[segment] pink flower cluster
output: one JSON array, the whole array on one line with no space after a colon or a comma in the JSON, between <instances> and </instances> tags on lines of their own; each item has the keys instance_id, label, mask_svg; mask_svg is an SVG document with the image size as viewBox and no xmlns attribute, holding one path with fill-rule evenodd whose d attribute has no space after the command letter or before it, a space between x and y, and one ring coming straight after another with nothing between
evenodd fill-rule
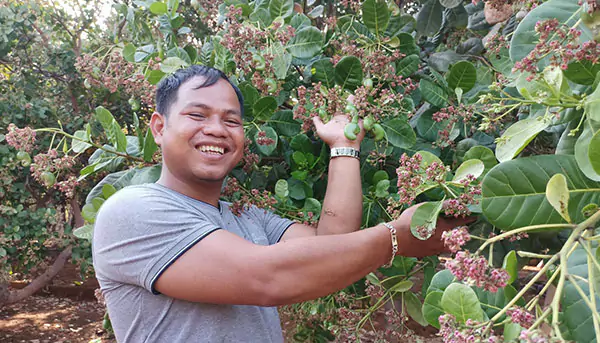
<instances>
[{"instance_id":1,"label":"pink flower cluster","mask_svg":"<svg viewBox=\"0 0 600 343\"><path fill-rule=\"evenodd\" d=\"M246 210L253 206L267 210L273 210L275 205L277 204L277 200L273 197L271 193L265 190L261 191L254 189L248 191L240 185L237 179L232 177L227 180L226 186L223 191L224 196L229 197L232 203L231 206L231 210L235 215L240 216Z\"/></svg>"},{"instance_id":2,"label":"pink flower cluster","mask_svg":"<svg viewBox=\"0 0 600 343\"><path fill-rule=\"evenodd\" d=\"M453 216L457 219L460 216L465 217L471 214L468 205L475 205L479 203L481 194L481 185L476 183L473 175L469 174L465 179L461 181L464 188L464 192L460 194L458 198L446 201L443 206L443 210L446 216Z\"/></svg>"},{"instance_id":3,"label":"pink flower cluster","mask_svg":"<svg viewBox=\"0 0 600 343\"><path fill-rule=\"evenodd\" d=\"M520 343L548 343L552 341L548 336L548 335L543 332L540 330L522 330L519 336L519 339Z\"/></svg>"},{"instance_id":4,"label":"pink flower cluster","mask_svg":"<svg viewBox=\"0 0 600 343\"><path fill-rule=\"evenodd\" d=\"M245 142L244 151L242 159L242 168L246 173L250 173L254 167L259 161L259 156L250 150L251 140L246 138Z\"/></svg>"},{"instance_id":5,"label":"pink flower cluster","mask_svg":"<svg viewBox=\"0 0 600 343\"><path fill-rule=\"evenodd\" d=\"M301 128L303 132L311 131L313 127L312 117L319 116L319 109L323 109L327 115L335 116L336 115L344 115L344 110L346 105L346 101L344 96L343 90L338 86L331 88L324 94L320 91L323 86L321 82L313 83L312 88L308 89L303 86L297 87L297 95L298 103L294 109L294 119L299 120L303 123Z\"/></svg>"},{"instance_id":6,"label":"pink flower cluster","mask_svg":"<svg viewBox=\"0 0 600 343\"><path fill-rule=\"evenodd\" d=\"M67 172L68 174L76 163L76 161L72 156L66 155L60 158L57 150L53 149L48 152L49 153L35 155L33 159L34 160L30 167L30 171L34 177L40 184L44 184L42 173L49 172L58 176L62 172ZM55 183L54 187L63 193L68 198L73 197L75 189L78 184L77 177L70 175L63 180Z\"/></svg>"},{"instance_id":7,"label":"pink flower cluster","mask_svg":"<svg viewBox=\"0 0 600 343\"><path fill-rule=\"evenodd\" d=\"M474 328L478 323L470 319L467 320L464 326L459 325L459 324L454 316L450 314L444 314L438 318L440 325L440 330L438 334L441 336L444 343L498 343L503 342L502 337L499 337L492 334L485 334L483 327Z\"/></svg>"},{"instance_id":8,"label":"pink flower cluster","mask_svg":"<svg viewBox=\"0 0 600 343\"><path fill-rule=\"evenodd\" d=\"M509 275L504 269L494 269L489 266L486 259L482 256L471 256L469 251L459 251L453 260L450 260L445 263L445 267L452 272L452 273L458 280L467 282L469 284L482 288L491 292L496 292L498 289L506 286L509 279Z\"/></svg>"},{"instance_id":9,"label":"pink flower cluster","mask_svg":"<svg viewBox=\"0 0 600 343\"><path fill-rule=\"evenodd\" d=\"M416 154L411 157L404 153L399 160L399 166L396 171L398 177L397 186L401 204L409 204L413 202L417 194L417 190L425 181L423 176L421 167L422 157L420 154Z\"/></svg>"},{"instance_id":10,"label":"pink flower cluster","mask_svg":"<svg viewBox=\"0 0 600 343\"><path fill-rule=\"evenodd\" d=\"M275 142L275 140L269 137L267 137L267 135L265 131L259 131L258 133L258 137L256 140L256 144L264 146L273 145Z\"/></svg>"},{"instance_id":11,"label":"pink flower cluster","mask_svg":"<svg viewBox=\"0 0 600 343\"><path fill-rule=\"evenodd\" d=\"M450 251L454 253L459 251L463 245L465 245L471 239L467 226L456 228L452 230L448 231L442 233L442 238L444 242L444 245L450 249Z\"/></svg>"},{"instance_id":12,"label":"pink flower cluster","mask_svg":"<svg viewBox=\"0 0 600 343\"><path fill-rule=\"evenodd\" d=\"M474 122L474 117L475 107L472 105L467 105L461 104L458 106L450 106L439 111L433 114L432 118L437 122L446 122L446 125L444 129L438 131L438 137L435 144L442 147L455 143L450 139L450 134L456 123L462 120L463 123L468 124ZM471 125L471 130L473 131L477 128Z\"/></svg>"},{"instance_id":13,"label":"pink flower cluster","mask_svg":"<svg viewBox=\"0 0 600 343\"><path fill-rule=\"evenodd\" d=\"M551 65L566 70L570 62L577 61L588 61L596 65L600 60L600 43L593 40L580 44L579 39L582 33L581 31L562 24L556 19L548 19L550 20L541 21L536 24L535 29L539 36L539 40L534 49L523 60L516 62L513 70L516 71L528 72L532 74L528 77L528 81L533 80L538 72L538 63L543 59L550 55Z\"/></svg>"},{"instance_id":14,"label":"pink flower cluster","mask_svg":"<svg viewBox=\"0 0 600 343\"><path fill-rule=\"evenodd\" d=\"M511 321L525 328L530 328L533 323L534 323L535 319L534 315L522 308L518 307L513 307L515 308L511 308L507 311L507 315L511 317Z\"/></svg>"},{"instance_id":15,"label":"pink flower cluster","mask_svg":"<svg viewBox=\"0 0 600 343\"><path fill-rule=\"evenodd\" d=\"M145 78L143 74L137 72L134 64L126 61L119 52L115 52L102 59L89 55L83 55L77 59L75 66L78 70L87 80L92 87L103 88L107 89L112 93L122 91L126 97L139 97L144 104L149 107L153 107L156 86L149 83ZM159 65L156 60L150 60L147 66L151 69L159 69Z\"/></svg>"},{"instance_id":16,"label":"pink flower cluster","mask_svg":"<svg viewBox=\"0 0 600 343\"><path fill-rule=\"evenodd\" d=\"M33 149L35 143L36 133L34 130L29 127L21 128L23 129L18 128L14 123L10 123L7 128L7 133L5 137L8 144L9 145L20 151L31 152Z\"/></svg>"}]
</instances>

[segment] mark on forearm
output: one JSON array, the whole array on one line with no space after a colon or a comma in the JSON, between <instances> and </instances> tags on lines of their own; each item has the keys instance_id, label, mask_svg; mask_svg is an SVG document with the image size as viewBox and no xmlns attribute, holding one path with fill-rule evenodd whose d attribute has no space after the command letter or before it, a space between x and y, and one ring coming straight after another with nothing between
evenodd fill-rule
<instances>
[{"instance_id":1,"label":"mark on forearm","mask_svg":"<svg viewBox=\"0 0 600 343\"><path fill-rule=\"evenodd\" d=\"M329 216L335 217L336 215L334 211L330 209L326 209L324 210L324 214L325 214Z\"/></svg>"}]
</instances>

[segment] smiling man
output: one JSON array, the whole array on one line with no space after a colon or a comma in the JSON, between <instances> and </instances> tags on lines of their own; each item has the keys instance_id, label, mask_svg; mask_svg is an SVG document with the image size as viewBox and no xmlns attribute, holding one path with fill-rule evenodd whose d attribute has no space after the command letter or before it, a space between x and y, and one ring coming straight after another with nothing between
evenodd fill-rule
<instances>
[{"instance_id":1,"label":"smiling man","mask_svg":"<svg viewBox=\"0 0 600 343\"><path fill-rule=\"evenodd\" d=\"M344 138L343 129L348 120L345 116L336 117L326 124L315 118L316 133L333 150L329 166L327 191L317 229L276 216L272 213L253 207L238 217L232 213L228 203L219 200L223 180L242 158L244 148L243 99L239 90L218 70L203 66L192 66L164 79L157 88L157 112L152 115L150 126L163 155L162 174L157 183L125 187L105 202L97 216L93 241L94 267L104 295L117 340L123 342L283 342L276 306L317 298L342 289L390 261L395 254L418 257L436 254L444 250L440 241L441 229L431 240L419 241L410 234L409 225L414 207L404 212L399 220L358 231L361 222L362 196L358 152L364 133L360 133L354 142ZM457 226L460 221L440 221L437 228L448 229Z\"/></svg>"}]
</instances>

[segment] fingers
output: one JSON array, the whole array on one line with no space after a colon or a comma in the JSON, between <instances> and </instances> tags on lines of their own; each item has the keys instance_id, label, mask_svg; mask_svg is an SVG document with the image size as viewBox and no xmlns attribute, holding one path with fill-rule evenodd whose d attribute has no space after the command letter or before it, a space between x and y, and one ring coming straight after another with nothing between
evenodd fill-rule
<instances>
[{"instance_id":1,"label":"fingers","mask_svg":"<svg viewBox=\"0 0 600 343\"><path fill-rule=\"evenodd\" d=\"M321 130L323 128L324 124L319 116L314 116L313 118L312 116L313 123L317 131Z\"/></svg>"}]
</instances>

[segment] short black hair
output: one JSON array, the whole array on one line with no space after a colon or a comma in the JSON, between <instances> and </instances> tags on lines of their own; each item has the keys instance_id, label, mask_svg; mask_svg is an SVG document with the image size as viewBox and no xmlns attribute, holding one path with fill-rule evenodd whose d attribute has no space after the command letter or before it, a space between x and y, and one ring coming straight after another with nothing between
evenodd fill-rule
<instances>
[{"instance_id":1,"label":"short black hair","mask_svg":"<svg viewBox=\"0 0 600 343\"><path fill-rule=\"evenodd\" d=\"M225 73L218 69L202 65L193 65L186 68L180 69L171 75L161 80L157 86L156 93L156 100L157 112L168 118L168 112L171 106L177 99L177 93L181 85L192 78L200 76L205 78L203 83L199 85L196 89L210 86L214 84L220 79L226 80L233 88L239 101L240 107L240 112L243 118L244 110L244 101L243 96L239 88L229 80Z\"/></svg>"}]
</instances>

